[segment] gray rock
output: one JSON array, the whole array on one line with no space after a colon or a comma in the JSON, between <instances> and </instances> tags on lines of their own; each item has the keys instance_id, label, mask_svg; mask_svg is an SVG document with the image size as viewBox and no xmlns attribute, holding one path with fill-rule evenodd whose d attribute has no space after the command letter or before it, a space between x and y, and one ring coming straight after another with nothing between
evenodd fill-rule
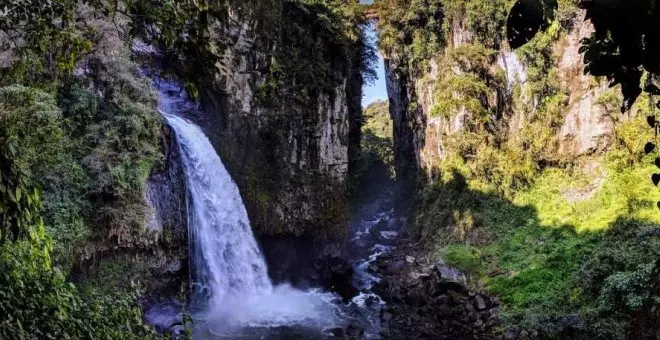
<instances>
[{"instance_id":1,"label":"gray rock","mask_svg":"<svg viewBox=\"0 0 660 340\"><path fill-rule=\"evenodd\" d=\"M504 340L516 340L518 337L518 333L516 329L510 328L506 330L504 338L506 339Z\"/></svg>"},{"instance_id":2,"label":"gray rock","mask_svg":"<svg viewBox=\"0 0 660 340\"><path fill-rule=\"evenodd\" d=\"M485 310L487 307L486 303L484 299L481 295L476 295L475 300L475 307L479 310Z\"/></svg>"},{"instance_id":3,"label":"gray rock","mask_svg":"<svg viewBox=\"0 0 660 340\"><path fill-rule=\"evenodd\" d=\"M387 312L383 312L382 316L381 317L382 320L386 322L389 322L392 318L393 315L391 313Z\"/></svg>"},{"instance_id":4,"label":"gray rock","mask_svg":"<svg viewBox=\"0 0 660 340\"><path fill-rule=\"evenodd\" d=\"M458 270L452 267L448 266L443 263L439 263L435 265L435 270L438 275L445 281L453 282L461 284L466 286L467 280L465 274Z\"/></svg>"},{"instance_id":5,"label":"gray rock","mask_svg":"<svg viewBox=\"0 0 660 340\"><path fill-rule=\"evenodd\" d=\"M397 274L401 272L406 264L404 262L400 260L395 260L397 261L393 261L388 264L386 270L386 274L391 275Z\"/></svg>"},{"instance_id":6,"label":"gray rock","mask_svg":"<svg viewBox=\"0 0 660 340\"><path fill-rule=\"evenodd\" d=\"M332 336L337 337L343 337L345 333L343 328L341 327L333 327L331 328L325 329L324 332Z\"/></svg>"}]
</instances>

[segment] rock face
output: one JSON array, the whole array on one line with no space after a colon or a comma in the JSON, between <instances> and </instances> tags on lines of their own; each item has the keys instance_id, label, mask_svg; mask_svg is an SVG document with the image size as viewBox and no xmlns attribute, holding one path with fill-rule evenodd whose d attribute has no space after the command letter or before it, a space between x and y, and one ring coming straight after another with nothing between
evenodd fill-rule
<instances>
[{"instance_id":1,"label":"rock face","mask_svg":"<svg viewBox=\"0 0 660 340\"><path fill-rule=\"evenodd\" d=\"M127 263L142 269L135 272L131 270L115 273L129 280L138 279L148 288L148 295L169 294L178 290L181 279L187 277L188 261L187 196L184 174L174 134L168 127L163 127L163 148L167 160L163 169L150 177L145 186L144 201L136 203L142 208L136 212L143 216L143 223L120 225L111 229L105 234L99 234L89 239L81 251L78 262L73 269L74 277L83 278L89 275L94 275L94 271L104 264Z\"/></svg>"},{"instance_id":2,"label":"rock face","mask_svg":"<svg viewBox=\"0 0 660 340\"><path fill-rule=\"evenodd\" d=\"M154 174L147 182L146 197L150 207L148 218L147 228L157 239L160 245L159 249L162 253L161 265L155 268L162 274L177 274L188 267L188 234L187 221L188 215L186 182L183 168L183 164L180 160L180 151L174 139L175 135L169 128L165 128L167 161L166 168L163 172Z\"/></svg>"},{"instance_id":3,"label":"rock face","mask_svg":"<svg viewBox=\"0 0 660 340\"><path fill-rule=\"evenodd\" d=\"M414 184L414 180L421 165L420 151L425 143L425 136L424 129L426 125L426 115L423 108L418 104L415 89L408 74L399 71L402 56L393 55L385 57L385 64L386 84L389 100L389 107L390 115L393 121L393 136L395 168L399 182L408 187ZM406 192L405 188L400 192Z\"/></svg>"},{"instance_id":4,"label":"rock face","mask_svg":"<svg viewBox=\"0 0 660 340\"><path fill-rule=\"evenodd\" d=\"M564 37L557 48L559 59L558 69L563 86L567 88L570 94L569 101L570 110L565 117L559 133L559 153L563 155L576 156L591 154L604 151L611 142L614 126L614 122L603 106L597 102L598 98L608 87L604 84L595 84L589 75L585 75L582 71L583 67L582 55L579 53L580 41L588 36L593 32L593 28L588 21L577 22L572 33Z\"/></svg>"},{"instance_id":5,"label":"rock face","mask_svg":"<svg viewBox=\"0 0 660 340\"><path fill-rule=\"evenodd\" d=\"M437 265L417 260L417 257L406 255L412 251L411 247L403 248L379 259L378 267L384 269L378 274L383 275L383 279L374 290L388 303L381 313L382 330L380 335L388 339L501 339L497 326L498 304L497 300L468 289L456 271L443 265ZM387 270L396 265L397 271Z\"/></svg>"},{"instance_id":6,"label":"rock face","mask_svg":"<svg viewBox=\"0 0 660 340\"><path fill-rule=\"evenodd\" d=\"M267 80L272 54L275 48L272 37L258 32L254 25L244 23L224 28L230 43L225 52L226 72L213 78L201 91L201 114L193 118L206 132L241 191L253 229L264 246L275 244L266 240L300 239L295 247L311 243L311 253L299 259L341 255L348 212L347 187L349 164L356 149L354 131L360 128L351 122L360 122L361 78L359 70L352 70L334 90L324 93L305 102L294 101L286 88L280 90L282 98L275 98L275 105L266 105L259 100L259 90ZM279 262L270 262L270 267L277 266ZM359 151L359 134L356 145ZM268 249L264 249L267 255L272 252ZM235 22L242 22L239 17Z\"/></svg>"},{"instance_id":7,"label":"rock face","mask_svg":"<svg viewBox=\"0 0 660 340\"><path fill-rule=\"evenodd\" d=\"M390 99L390 107L395 133L394 144L398 178L410 181L411 175L422 173L422 169L431 170L433 166L445 159L447 152L446 140L458 132L463 131L472 114L463 107L448 116L432 116L431 112L435 102L435 95L443 76L438 73L437 59L430 60L421 75L412 76L402 71L401 65L406 65L403 55L386 55L387 87ZM592 77L583 74L582 56L579 52L581 39L590 35L593 29L589 21L583 21L584 12L578 12L569 32L560 36L553 47L553 56L562 90L568 94L568 108L565 112L556 133L553 153L565 158L572 158L601 153L607 150L612 141L614 123L608 112L598 100L606 88L605 84L596 82ZM506 79L506 85L501 88L491 88L487 104L497 113L493 118L507 125L511 134L515 134L522 129L539 104L536 99L523 93L520 100L533 109L530 114L512 107L513 89L516 84L525 85L528 80L527 67L514 53L503 46L491 66L491 73L501 72ZM454 24L448 26L446 49L440 52L440 58L452 50L473 42L476 36L460 25ZM454 69L459 76L463 70Z\"/></svg>"}]
</instances>

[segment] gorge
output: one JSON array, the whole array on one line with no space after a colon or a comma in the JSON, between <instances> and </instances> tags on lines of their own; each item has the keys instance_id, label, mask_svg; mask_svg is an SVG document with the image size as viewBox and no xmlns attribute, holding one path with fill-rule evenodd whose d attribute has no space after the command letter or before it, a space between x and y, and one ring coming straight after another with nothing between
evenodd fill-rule
<instances>
[{"instance_id":1,"label":"gorge","mask_svg":"<svg viewBox=\"0 0 660 340\"><path fill-rule=\"evenodd\" d=\"M225 0L211 1L109 0L29 0L0 7L0 339L41 338L161 339L660 339L660 208L657 107L660 35L654 34L660 10L652 1L512 0ZM380 89L369 88L381 69Z\"/></svg>"}]
</instances>

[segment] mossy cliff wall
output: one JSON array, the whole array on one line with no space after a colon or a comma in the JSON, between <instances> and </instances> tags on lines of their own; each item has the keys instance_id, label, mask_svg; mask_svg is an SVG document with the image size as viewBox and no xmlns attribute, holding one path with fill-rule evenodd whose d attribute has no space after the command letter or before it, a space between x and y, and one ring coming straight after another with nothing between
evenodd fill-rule
<instances>
[{"instance_id":1,"label":"mossy cliff wall","mask_svg":"<svg viewBox=\"0 0 660 340\"><path fill-rule=\"evenodd\" d=\"M579 49L581 40L592 32L589 22L583 22L584 14L576 10L557 22L544 34L518 52L511 52L503 41L505 11L498 15L496 10L488 10L483 19L493 22L492 35L470 16L480 10L464 0L461 8L458 4L437 9L438 13L424 13L417 16L437 16L441 28L433 38L414 34L415 24L404 24L411 35L407 46L405 41L385 42L380 45L384 53L391 116L394 122L395 151L398 177L407 180L424 172L429 176L454 154L475 153L479 138L490 134L492 143L500 143L505 139L525 144L530 138L529 131L536 121L545 119L542 132L546 134L532 152L536 161L554 163L597 154L607 150L613 140L614 128L611 107L607 107L601 97L607 87L582 73L583 64ZM393 26L391 22L381 23L381 34L388 38ZM429 41L437 41L435 50L421 51L414 44L432 45ZM502 1L495 6L507 9L507 1ZM475 136L473 143L465 141Z\"/></svg>"},{"instance_id":2,"label":"mossy cliff wall","mask_svg":"<svg viewBox=\"0 0 660 340\"><path fill-rule=\"evenodd\" d=\"M229 43L225 51L225 72L202 82L200 94L202 113L196 119L207 133L239 187L255 233L264 240L270 237L300 238L304 243L313 242L313 256L340 255L343 249L348 213L349 167L359 151L359 134L361 123L362 41L360 28L355 27L360 36L351 40L342 33L349 25L327 5L308 5L303 2L284 2L273 5L270 23L237 17L217 34L225 34ZM322 26L317 15L326 15L340 31L331 31Z\"/></svg>"},{"instance_id":3,"label":"mossy cliff wall","mask_svg":"<svg viewBox=\"0 0 660 340\"><path fill-rule=\"evenodd\" d=\"M660 224L656 204L660 194L650 181L655 155L644 155L644 144L655 139L645 120L656 113L649 96L642 96L628 112L621 114L621 87L607 88L604 80L584 75L580 40L591 35L594 29L573 0L560 1L557 16L548 29L514 52L509 49L504 36L507 13L514 1L440 0L378 1L380 46L386 61L398 178L414 185L410 232L421 255L465 271L475 289L481 289L500 298L500 321L509 328L507 337L533 338L657 338L657 328L648 322L656 318L651 300L642 309L621 302L632 297L658 296L657 285L637 286L634 276L650 282L658 279L657 251L640 245L658 241L645 235L656 234ZM640 268L648 268L646 274L639 275Z\"/></svg>"}]
</instances>

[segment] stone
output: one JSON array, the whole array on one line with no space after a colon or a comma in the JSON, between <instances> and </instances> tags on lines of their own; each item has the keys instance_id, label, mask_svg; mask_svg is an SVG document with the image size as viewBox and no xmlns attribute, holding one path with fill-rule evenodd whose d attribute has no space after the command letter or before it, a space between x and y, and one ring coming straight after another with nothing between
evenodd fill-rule
<instances>
[{"instance_id":1,"label":"stone","mask_svg":"<svg viewBox=\"0 0 660 340\"><path fill-rule=\"evenodd\" d=\"M386 322L390 321L392 318L392 314L388 312L384 312L383 314L382 312L381 320L385 321Z\"/></svg>"},{"instance_id":2,"label":"stone","mask_svg":"<svg viewBox=\"0 0 660 340\"><path fill-rule=\"evenodd\" d=\"M360 339L363 337L364 333L364 327L363 327L359 324L355 322L351 322L347 327L345 331L345 334L348 339Z\"/></svg>"},{"instance_id":3,"label":"stone","mask_svg":"<svg viewBox=\"0 0 660 340\"><path fill-rule=\"evenodd\" d=\"M372 264L368 266L369 271L370 271L374 273L378 273L380 270L378 266L374 264Z\"/></svg>"},{"instance_id":4,"label":"stone","mask_svg":"<svg viewBox=\"0 0 660 340\"><path fill-rule=\"evenodd\" d=\"M452 267L448 266L443 263L437 263L434 267L437 274L441 277L443 281L459 283L464 285L467 283L467 279L464 273Z\"/></svg>"},{"instance_id":5,"label":"stone","mask_svg":"<svg viewBox=\"0 0 660 340\"><path fill-rule=\"evenodd\" d=\"M485 310L487 307L486 303L484 299L481 295L476 295L475 298L475 307L479 310Z\"/></svg>"},{"instance_id":6,"label":"stone","mask_svg":"<svg viewBox=\"0 0 660 340\"><path fill-rule=\"evenodd\" d=\"M477 319L474 324L475 327L479 328L484 325L484 324L483 320L479 319Z\"/></svg>"},{"instance_id":7,"label":"stone","mask_svg":"<svg viewBox=\"0 0 660 340\"><path fill-rule=\"evenodd\" d=\"M403 269L405 265L404 261L397 260L397 261L390 262L387 266L386 270L386 274L387 274L391 275L400 273Z\"/></svg>"},{"instance_id":8,"label":"stone","mask_svg":"<svg viewBox=\"0 0 660 340\"><path fill-rule=\"evenodd\" d=\"M413 264L415 262L415 258L411 256L406 256L406 262L410 264Z\"/></svg>"},{"instance_id":9,"label":"stone","mask_svg":"<svg viewBox=\"0 0 660 340\"><path fill-rule=\"evenodd\" d=\"M504 336L505 340L516 340L518 337L518 333L516 329L512 328L508 328L506 331Z\"/></svg>"},{"instance_id":10,"label":"stone","mask_svg":"<svg viewBox=\"0 0 660 340\"><path fill-rule=\"evenodd\" d=\"M333 327L331 328L325 329L324 332L325 333L335 337L343 337L345 333L343 328L341 327Z\"/></svg>"}]
</instances>

